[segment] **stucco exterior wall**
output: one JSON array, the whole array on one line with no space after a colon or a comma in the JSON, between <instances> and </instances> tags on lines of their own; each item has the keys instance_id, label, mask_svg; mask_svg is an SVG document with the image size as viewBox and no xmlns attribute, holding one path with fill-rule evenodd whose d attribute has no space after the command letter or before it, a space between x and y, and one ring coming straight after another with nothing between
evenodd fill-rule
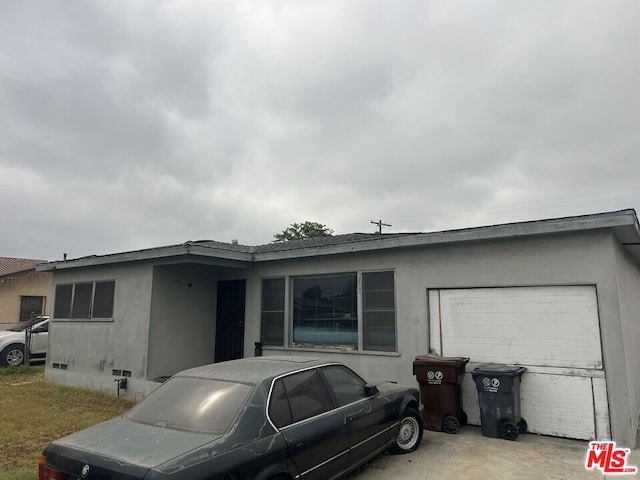
<instances>
[{"instance_id":1,"label":"stucco exterior wall","mask_svg":"<svg viewBox=\"0 0 640 480\"><path fill-rule=\"evenodd\" d=\"M155 267L154 274L150 333L149 338L149 363L148 378L153 379L162 376L169 376L184 369L214 362L216 296L217 278L213 269L191 264L181 265Z\"/></svg>"},{"instance_id":2,"label":"stucco exterior wall","mask_svg":"<svg viewBox=\"0 0 640 480\"><path fill-rule=\"evenodd\" d=\"M323 356L348 363L369 379L385 379L407 384L416 384L412 372L412 363L415 356L428 353L428 323L427 289L454 288L591 284L596 285L605 364L611 405L616 410L611 412L612 434L621 442L635 446L635 431L631 432L626 378L610 374L612 365L616 372L625 371L625 356L623 350L615 256L615 246L612 235L606 230L577 234L558 234L551 236L532 236L496 241L483 241L390 251L373 252L341 256L300 259L293 261L264 263L256 265L254 274L247 283L246 352L250 352L254 342L260 339L260 284L263 277L321 274L379 269L392 269L396 271L397 332L398 354L351 352L334 352L318 349L281 348L265 347L265 355L278 354L299 354L313 356Z\"/></svg>"},{"instance_id":3,"label":"stucco exterior wall","mask_svg":"<svg viewBox=\"0 0 640 480\"><path fill-rule=\"evenodd\" d=\"M14 325L19 324L20 318L21 296L40 296L45 297L44 314L49 314L50 310L50 299L53 274L49 272L40 272L30 271L3 276L0 280L0 330L9 328Z\"/></svg>"},{"instance_id":4,"label":"stucco exterior wall","mask_svg":"<svg viewBox=\"0 0 640 480\"><path fill-rule=\"evenodd\" d=\"M638 374L640 367L640 268L627 252L618 247L616 251L618 286L620 301L621 335L624 346L624 360L625 370L611 373L611 374L626 379L628 387L629 409L628 421L631 426L630 434L636 436L636 446L640 444L640 378Z\"/></svg>"},{"instance_id":5,"label":"stucco exterior wall","mask_svg":"<svg viewBox=\"0 0 640 480\"><path fill-rule=\"evenodd\" d=\"M90 320L52 319L49 332L50 350L47 358L45 374L46 378L61 384L77 385L116 393L115 379L123 377L111 375L113 369L131 371L126 394L140 398L146 393L147 359L153 266L141 263L122 266L97 267L78 270L61 270L56 273L51 297L55 303L55 285L87 281L115 280L114 305L114 316L110 321ZM60 368L53 368L53 364L57 364Z\"/></svg>"}]
</instances>

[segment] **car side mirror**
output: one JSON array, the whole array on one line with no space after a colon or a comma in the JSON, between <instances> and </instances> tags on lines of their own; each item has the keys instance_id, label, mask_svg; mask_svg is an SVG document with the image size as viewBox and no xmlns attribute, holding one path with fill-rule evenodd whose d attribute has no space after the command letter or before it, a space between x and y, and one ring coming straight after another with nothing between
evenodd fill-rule
<instances>
[{"instance_id":1,"label":"car side mirror","mask_svg":"<svg viewBox=\"0 0 640 480\"><path fill-rule=\"evenodd\" d=\"M374 385L369 384L365 384L364 389L365 395L368 397L373 396L379 392L378 388Z\"/></svg>"}]
</instances>

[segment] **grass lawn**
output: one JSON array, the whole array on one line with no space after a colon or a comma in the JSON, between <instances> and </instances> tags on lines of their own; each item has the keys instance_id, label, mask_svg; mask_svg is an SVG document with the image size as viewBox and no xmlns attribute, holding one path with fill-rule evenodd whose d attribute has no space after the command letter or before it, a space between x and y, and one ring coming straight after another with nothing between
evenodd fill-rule
<instances>
[{"instance_id":1,"label":"grass lawn","mask_svg":"<svg viewBox=\"0 0 640 480\"><path fill-rule=\"evenodd\" d=\"M55 385L44 380L44 367L10 367L0 369L0 480L37 480L37 466L42 449L49 441L121 414L127 410L135 403L131 400L105 393L70 387Z\"/></svg>"}]
</instances>

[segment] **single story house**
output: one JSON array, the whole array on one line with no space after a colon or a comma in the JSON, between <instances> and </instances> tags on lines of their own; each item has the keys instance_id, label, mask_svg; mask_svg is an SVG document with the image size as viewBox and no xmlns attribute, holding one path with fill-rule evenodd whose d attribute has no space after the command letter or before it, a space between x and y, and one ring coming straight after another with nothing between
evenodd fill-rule
<instances>
[{"instance_id":1,"label":"single story house","mask_svg":"<svg viewBox=\"0 0 640 480\"><path fill-rule=\"evenodd\" d=\"M47 260L29 259L10 257L0 257L0 331L19 326L21 322L26 322L40 315L49 314L50 305L46 298L51 294L52 276L51 272L36 272L36 265L43 263Z\"/></svg>"},{"instance_id":2,"label":"single story house","mask_svg":"<svg viewBox=\"0 0 640 480\"><path fill-rule=\"evenodd\" d=\"M54 307L45 377L59 383L114 391L120 377L129 380L125 394L140 398L157 386L157 380L196 365L255 355L258 341L264 355L310 355L346 362L368 378L417 384L412 372L413 357L427 353L471 357L463 383L463 403L471 424L479 424L477 396L470 372L478 363L493 362L525 365L521 388L522 413L531 432L580 439L612 439L627 447L639 447L640 372L640 229L634 209L614 212L430 233L354 234L254 246L208 241L190 241L179 245L53 262L38 266L38 271L53 272Z\"/></svg>"}]
</instances>

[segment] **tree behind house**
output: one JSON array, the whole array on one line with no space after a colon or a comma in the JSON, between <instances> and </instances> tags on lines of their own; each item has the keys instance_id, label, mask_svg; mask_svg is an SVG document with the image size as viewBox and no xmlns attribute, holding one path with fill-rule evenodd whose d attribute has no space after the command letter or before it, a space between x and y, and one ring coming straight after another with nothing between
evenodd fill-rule
<instances>
[{"instance_id":1,"label":"tree behind house","mask_svg":"<svg viewBox=\"0 0 640 480\"><path fill-rule=\"evenodd\" d=\"M315 222L306 221L303 223L294 223L284 230L282 232L274 234L274 238L273 242L280 242L292 240L299 240L309 238L325 237L332 236L333 230L322 224Z\"/></svg>"}]
</instances>

